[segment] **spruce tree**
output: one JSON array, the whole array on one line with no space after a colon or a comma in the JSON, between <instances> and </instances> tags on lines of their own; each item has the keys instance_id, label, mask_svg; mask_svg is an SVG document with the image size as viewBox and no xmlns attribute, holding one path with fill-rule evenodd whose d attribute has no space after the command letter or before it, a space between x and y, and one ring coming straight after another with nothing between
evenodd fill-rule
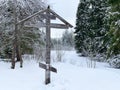
<instances>
[{"instance_id":1,"label":"spruce tree","mask_svg":"<svg viewBox=\"0 0 120 90\"><path fill-rule=\"evenodd\" d=\"M115 55L116 55L120 54L120 1L118 0L109 0L110 8L110 30L108 34L108 37L110 37L109 40L108 53L108 57Z\"/></svg>"},{"instance_id":2,"label":"spruce tree","mask_svg":"<svg viewBox=\"0 0 120 90\"><path fill-rule=\"evenodd\" d=\"M76 20L75 35L75 47L78 53L84 53L83 50L84 45L84 41L87 37L88 31L89 33L88 29L89 25L88 27L88 13L89 3L85 0L81 0L78 6L77 14L76 15L77 19Z\"/></svg>"},{"instance_id":3,"label":"spruce tree","mask_svg":"<svg viewBox=\"0 0 120 90\"><path fill-rule=\"evenodd\" d=\"M93 55L100 54L106 51L106 46L104 45L103 47L103 43L104 37L109 28L107 22L108 17L107 17L106 13L107 15L107 1L105 0L98 0L100 1L92 0L81 0L81 1L78 7L76 23L75 39L75 43L77 51L82 53L88 56L89 56L90 53L95 54Z\"/></svg>"},{"instance_id":4,"label":"spruce tree","mask_svg":"<svg viewBox=\"0 0 120 90\"><path fill-rule=\"evenodd\" d=\"M88 21L90 25L89 29L91 33L89 36L91 41L93 42L91 46L91 50L92 50L91 52L95 54L95 53L98 54L105 53L107 49L105 48L108 47L103 44L105 37L106 32L109 30L109 25L107 21L108 19L107 10L108 4L106 0L102 0L96 1L97 0L92 0L90 1L90 5L89 16L90 16Z\"/></svg>"}]
</instances>

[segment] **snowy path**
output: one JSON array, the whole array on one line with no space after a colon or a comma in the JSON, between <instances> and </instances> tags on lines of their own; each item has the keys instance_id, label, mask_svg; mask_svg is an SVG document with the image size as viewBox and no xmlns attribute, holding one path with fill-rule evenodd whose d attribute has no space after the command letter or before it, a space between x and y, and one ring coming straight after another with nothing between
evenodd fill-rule
<instances>
[{"instance_id":1,"label":"snowy path","mask_svg":"<svg viewBox=\"0 0 120 90\"><path fill-rule=\"evenodd\" d=\"M10 64L8 63L6 63L0 62L0 90L120 90L120 85L119 87L120 81L120 70L109 68L105 67L108 65L98 63L95 69L93 68L88 68L85 66L83 65L86 65L86 61L83 61L83 59L86 60L86 58L80 57L77 56L75 52L67 52L63 57L64 61L63 59L64 62L60 63L53 63L53 66L57 68L58 72L57 74L53 73L52 74L52 83L46 86L45 84L44 86L44 70L39 68L38 65L38 63L32 62L34 61L28 62L26 61L24 64L24 68L18 68L19 64L17 64L17 68L15 70L11 70L10 68ZM73 60L76 60L74 63Z\"/></svg>"}]
</instances>

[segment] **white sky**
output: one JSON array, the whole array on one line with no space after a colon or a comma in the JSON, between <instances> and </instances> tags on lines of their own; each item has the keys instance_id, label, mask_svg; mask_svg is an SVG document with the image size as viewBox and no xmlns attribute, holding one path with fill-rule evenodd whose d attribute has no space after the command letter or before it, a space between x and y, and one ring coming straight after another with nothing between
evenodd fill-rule
<instances>
[{"instance_id":1,"label":"white sky","mask_svg":"<svg viewBox=\"0 0 120 90\"><path fill-rule=\"evenodd\" d=\"M48 3L54 11L66 20L71 24L74 26L75 26L76 14L77 9L79 1L80 0L47 0L48 2ZM52 29L51 32L51 37L53 38L57 38L61 37L62 33L64 30L58 29Z\"/></svg>"}]
</instances>

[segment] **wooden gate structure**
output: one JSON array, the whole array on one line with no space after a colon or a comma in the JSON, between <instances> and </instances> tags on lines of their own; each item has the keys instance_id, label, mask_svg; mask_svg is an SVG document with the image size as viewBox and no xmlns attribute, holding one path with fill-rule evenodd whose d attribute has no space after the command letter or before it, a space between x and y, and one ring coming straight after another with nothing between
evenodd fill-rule
<instances>
[{"instance_id":1,"label":"wooden gate structure","mask_svg":"<svg viewBox=\"0 0 120 90\"><path fill-rule=\"evenodd\" d=\"M50 29L53 28L66 29L74 27L69 23L56 13L52 10L51 10L49 6L48 7L48 8L42 11L39 11L32 15L27 17L27 18L24 19L18 22L17 25L18 25L26 21L27 21L32 18L38 15L39 15L45 19L45 22L39 22L35 24L33 24L27 27L35 27L39 28L44 27L46 28L46 62L45 60L46 64L39 63L39 67L40 67L46 70L45 73L45 84L49 84L51 82L50 77L50 71L57 72L57 70L53 67L50 65L51 59L51 44L50 40L51 42L51 36L50 38L51 33ZM57 17L61 22L65 23L63 24L51 23L51 20L56 20Z\"/></svg>"}]
</instances>

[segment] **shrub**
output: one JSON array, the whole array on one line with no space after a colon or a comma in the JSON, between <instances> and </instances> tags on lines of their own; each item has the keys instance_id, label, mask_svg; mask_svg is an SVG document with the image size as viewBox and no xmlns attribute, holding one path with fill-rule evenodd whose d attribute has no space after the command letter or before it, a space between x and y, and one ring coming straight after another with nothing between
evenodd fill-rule
<instances>
[{"instance_id":1,"label":"shrub","mask_svg":"<svg viewBox=\"0 0 120 90\"><path fill-rule=\"evenodd\" d=\"M116 55L118 56L115 56L109 60L109 63L111 67L120 69L120 55Z\"/></svg>"}]
</instances>

